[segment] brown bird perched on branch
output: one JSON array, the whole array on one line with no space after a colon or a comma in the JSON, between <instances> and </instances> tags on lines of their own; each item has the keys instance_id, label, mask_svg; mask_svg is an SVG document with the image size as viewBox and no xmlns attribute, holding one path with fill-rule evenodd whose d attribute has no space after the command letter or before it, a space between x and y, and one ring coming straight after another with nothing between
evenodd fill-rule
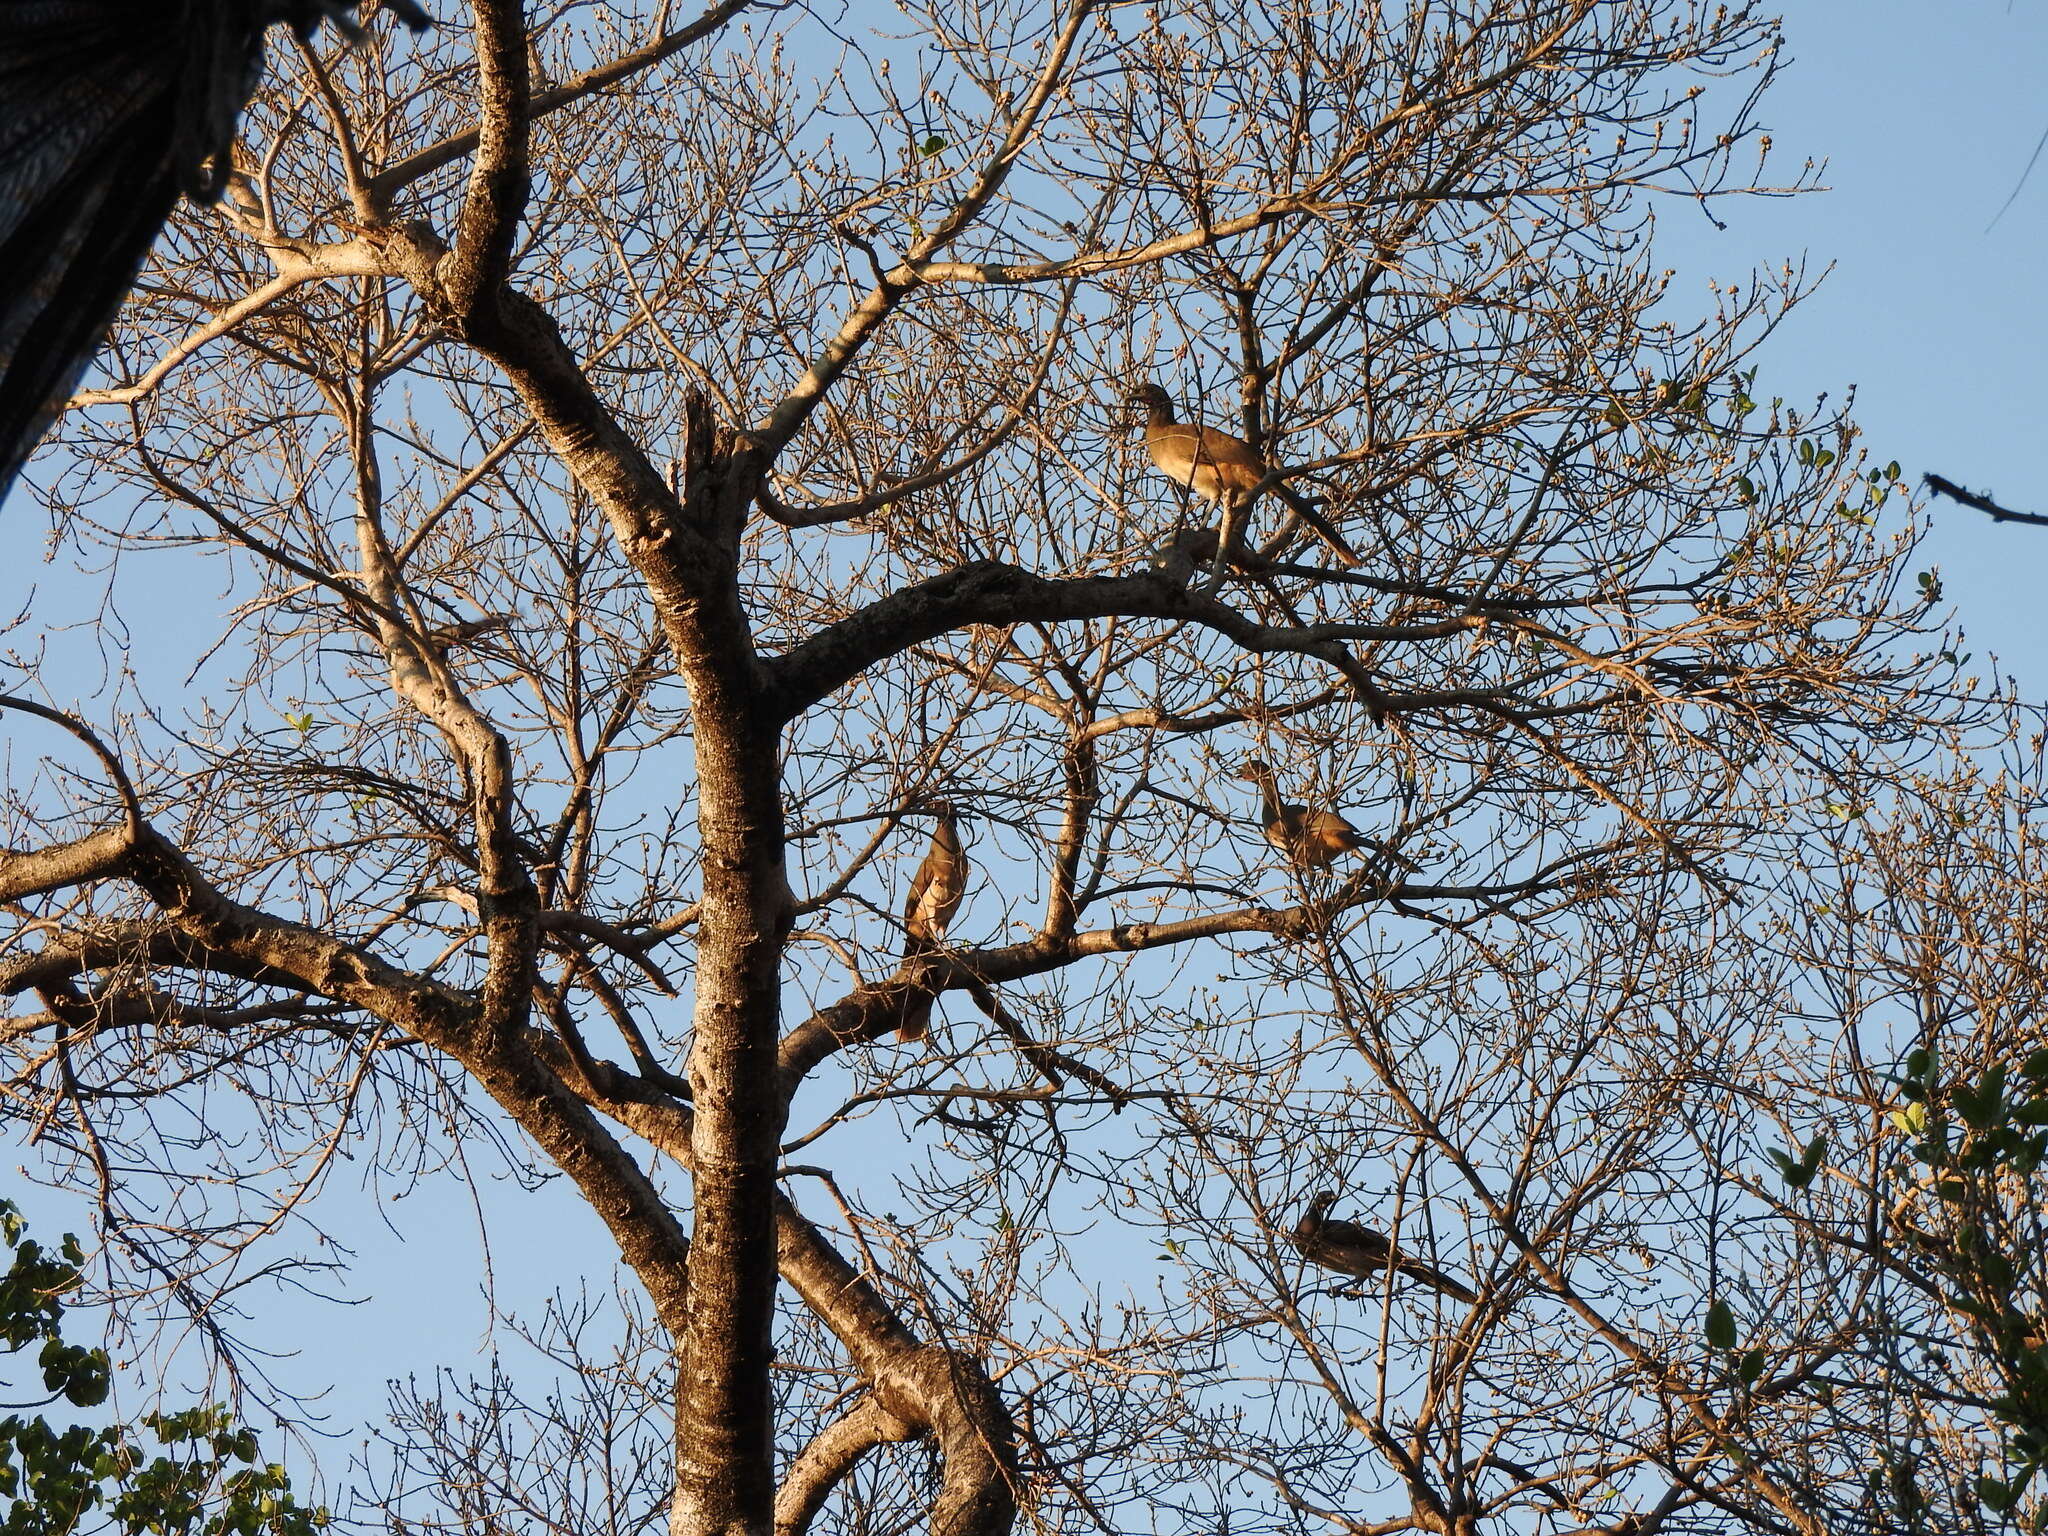
<instances>
[{"instance_id":1,"label":"brown bird perched on branch","mask_svg":"<svg viewBox=\"0 0 2048 1536\"><path fill-rule=\"evenodd\" d=\"M1267 840L1298 868L1324 868L1346 853L1369 850L1413 870L1415 862L1360 832L1336 811L1281 801L1274 769L1262 759L1248 759L1236 775L1258 786L1262 797L1261 824Z\"/></svg>"},{"instance_id":2,"label":"brown bird perched on branch","mask_svg":"<svg viewBox=\"0 0 2048 1536\"><path fill-rule=\"evenodd\" d=\"M181 189L197 202L215 202L228 184L235 125L261 74L263 32L273 23L285 23L306 38L325 20L357 38L354 0L8 0L0 5L0 316L0 498L85 371ZM432 24L416 0L382 0L385 7L416 30Z\"/></svg>"},{"instance_id":3,"label":"brown bird perched on branch","mask_svg":"<svg viewBox=\"0 0 2048 1536\"><path fill-rule=\"evenodd\" d=\"M949 805L934 808L936 823L930 848L914 875L905 902L903 920L906 933L904 960L909 961L934 952L964 899L972 868L959 837L957 812ZM896 1036L905 1042L923 1039L928 1033L932 999L927 996L907 1006Z\"/></svg>"},{"instance_id":4,"label":"brown bird perched on branch","mask_svg":"<svg viewBox=\"0 0 2048 1536\"><path fill-rule=\"evenodd\" d=\"M1293 1245L1310 1263L1369 1281L1391 1266L1395 1271L1412 1277L1457 1300L1468 1303L1478 1300L1475 1292L1428 1263L1400 1252L1386 1235L1349 1221L1327 1219L1327 1212L1339 1197L1334 1191L1317 1194L1290 1234Z\"/></svg>"},{"instance_id":5,"label":"brown bird perched on branch","mask_svg":"<svg viewBox=\"0 0 2048 1536\"><path fill-rule=\"evenodd\" d=\"M1177 422L1173 400L1159 385L1147 381L1132 388L1127 398L1147 411L1145 441L1152 463L1170 479L1224 509L1224 527L1219 536L1219 563L1235 537L1250 499L1270 471L1265 461L1246 441L1216 429ZM1283 482L1267 487L1288 505L1346 567L1361 564L1359 556L1313 503Z\"/></svg>"}]
</instances>

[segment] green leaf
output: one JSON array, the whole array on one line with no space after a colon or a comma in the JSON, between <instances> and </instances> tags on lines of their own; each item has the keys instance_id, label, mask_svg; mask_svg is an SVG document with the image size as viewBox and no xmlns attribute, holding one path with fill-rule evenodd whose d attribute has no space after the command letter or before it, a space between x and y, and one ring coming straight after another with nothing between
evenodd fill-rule
<instances>
[{"instance_id":1,"label":"green leaf","mask_svg":"<svg viewBox=\"0 0 2048 1536\"><path fill-rule=\"evenodd\" d=\"M1776 1149L1768 1149L1768 1155L1787 1184L1796 1189L1808 1187L1817 1172L1827 1147L1827 1137L1823 1134L1813 1137L1798 1155ZM1901 1118L1894 1114L1895 1121Z\"/></svg>"},{"instance_id":2,"label":"green leaf","mask_svg":"<svg viewBox=\"0 0 2048 1536\"><path fill-rule=\"evenodd\" d=\"M1746 1385L1753 1386L1761 1377L1764 1371L1766 1362L1765 1352L1760 1348L1752 1348L1743 1355L1739 1363L1738 1372L1741 1381Z\"/></svg>"},{"instance_id":3,"label":"green leaf","mask_svg":"<svg viewBox=\"0 0 2048 1536\"><path fill-rule=\"evenodd\" d=\"M1972 1129L1981 1131L1991 1129L2001 1117L2005 1073L2003 1067L1995 1067L1973 1090L1958 1083L1952 1091L1952 1097L1959 1113Z\"/></svg>"},{"instance_id":4,"label":"green leaf","mask_svg":"<svg viewBox=\"0 0 2048 1536\"><path fill-rule=\"evenodd\" d=\"M937 134L932 134L926 138L920 146L920 153L926 157L931 157L940 154L947 146L947 139Z\"/></svg>"},{"instance_id":5,"label":"green leaf","mask_svg":"<svg viewBox=\"0 0 2048 1536\"><path fill-rule=\"evenodd\" d=\"M1736 1340L1736 1329L1733 1314L1725 1301L1717 1298L1709 1307L1705 1321L1705 1338L1710 1347L1723 1350L1732 1348Z\"/></svg>"}]
</instances>

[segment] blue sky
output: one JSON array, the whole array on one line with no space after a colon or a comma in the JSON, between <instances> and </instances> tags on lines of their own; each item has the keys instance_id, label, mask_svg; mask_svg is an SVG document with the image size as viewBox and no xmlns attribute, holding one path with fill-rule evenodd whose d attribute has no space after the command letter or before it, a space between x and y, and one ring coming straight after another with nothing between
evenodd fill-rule
<instances>
[{"instance_id":1,"label":"blue sky","mask_svg":"<svg viewBox=\"0 0 2048 1536\"><path fill-rule=\"evenodd\" d=\"M1786 11L1789 67L1759 113L1787 178L1808 157L1827 162L1826 192L1789 200L1718 203L1723 230L1682 202L1662 208L1658 237L1665 264L1680 268L1677 304L1704 303L1704 282L1790 261L1833 272L1762 350L1758 393L1800 402L1857 388L1855 413L1876 462L1897 458L1913 480L1929 469L2016 506L2048 512L2041 355L2048 336L2042 253L2048 246L2048 163L2021 187L2026 162L2048 125L2048 8L1985 0L1846 4L1841 0L1797 0ZM340 1381L329 1407L338 1426L380 1415L385 1378L476 1365L487 1336L475 1214L467 1194L445 1181L413 1198L383 1205L366 1196L327 1214L360 1257L349 1293L369 1298L353 1310L293 1299L261 1334L271 1346L304 1350L279 1373L299 1386ZM1940 565L1948 599L1980 660L1994 651L2028 698L2048 699L2048 659L2032 594L2048 564L2048 530L1999 525L1945 502L1936 506L1924 565ZM553 1286L586 1274L602 1290L611 1258L601 1230L564 1195L499 1199L489 1230L501 1302L528 1309ZM34 571L8 580L4 606L19 605ZM61 1222L55 1205L24 1202Z\"/></svg>"},{"instance_id":2,"label":"blue sky","mask_svg":"<svg viewBox=\"0 0 2048 1536\"><path fill-rule=\"evenodd\" d=\"M1833 271L1761 352L1760 392L1796 402L1856 386L1855 417L1877 462L1897 458L1913 481L1929 470L2021 509L2048 510L2048 434L2043 431L2042 351L2048 340L2043 251L2048 245L2048 157L2000 216L2048 122L2048 95L2039 86L2048 58L2048 10L1994 0L1944 4L1794 0L1785 8L1787 69L1758 114L1775 139L1772 159L1788 174L1809 156L1825 163L1827 192L1788 200L1718 203L1726 232L1676 205L1665 209L1658 234L1667 265L1725 279L1786 258ZM2048 530L1992 522L1945 501L1932 508L1933 533L1925 548L1979 660L1993 650L2030 698L2048 697L2048 666L2033 596L2048 559Z\"/></svg>"}]
</instances>

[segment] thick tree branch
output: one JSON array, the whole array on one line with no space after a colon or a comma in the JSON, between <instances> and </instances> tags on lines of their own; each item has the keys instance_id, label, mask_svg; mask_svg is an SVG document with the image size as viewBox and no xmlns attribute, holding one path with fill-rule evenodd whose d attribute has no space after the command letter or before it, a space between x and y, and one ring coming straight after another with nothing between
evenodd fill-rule
<instances>
[{"instance_id":1,"label":"thick tree branch","mask_svg":"<svg viewBox=\"0 0 2048 1536\"><path fill-rule=\"evenodd\" d=\"M887 1409L876 1396L864 1396L853 1408L821 1429L789 1463L776 1497L774 1517L775 1536L804 1536L834 1489L851 1473L862 1457L880 1445L905 1441L929 1432L923 1426L909 1423Z\"/></svg>"},{"instance_id":2,"label":"thick tree branch","mask_svg":"<svg viewBox=\"0 0 2048 1536\"><path fill-rule=\"evenodd\" d=\"M1240 908L1169 923L1128 924L1065 935L1040 935L1018 945L982 950L947 950L918 959L917 966L929 975L914 981L910 965L886 981L862 985L836 1003L814 1013L783 1036L779 1067L791 1093L809 1072L844 1046L875 1041L899 1025L908 1000L922 993L987 986L1055 970L1088 958L1131 953L1239 933L1301 936L1318 917L1306 906L1289 908Z\"/></svg>"},{"instance_id":3,"label":"thick tree branch","mask_svg":"<svg viewBox=\"0 0 2048 1536\"><path fill-rule=\"evenodd\" d=\"M134 844L128 828L98 831L69 842L32 850L0 849L0 902L15 902L120 874L123 860Z\"/></svg>"},{"instance_id":4,"label":"thick tree branch","mask_svg":"<svg viewBox=\"0 0 2048 1536\"><path fill-rule=\"evenodd\" d=\"M576 76L557 87L533 95L525 113L529 122L591 95L647 69L705 37L760 0L727 0L706 10L695 22L646 46ZM383 170L367 180L370 197L377 206L386 208L397 191L437 169L457 161L477 149L485 129L480 124L461 131Z\"/></svg>"},{"instance_id":5,"label":"thick tree branch","mask_svg":"<svg viewBox=\"0 0 2048 1536\"><path fill-rule=\"evenodd\" d=\"M1184 620L1209 628L1254 653L1290 652L1321 660L1342 673L1371 708L1385 704L1369 674L1345 648L1343 641L1384 641L1435 638L1486 622L1476 615L1423 625L1332 625L1291 628L1262 625L1216 599L1190 591L1168 571L1054 581L1005 563L981 560L886 595L855 614L822 629L764 666L768 706L786 720L795 718L878 661L961 626L1072 621L1117 616Z\"/></svg>"},{"instance_id":6,"label":"thick tree branch","mask_svg":"<svg viewBox=\"0 0 2048 1536\"><path fill-rule=\"evenodd\" d=\"M146 823L138 828L119 868L160 907L169 926L131 924L102 928L0 970L0 993L49 989L83 969L134 959L138 948L159 961L202 971L209 969L346 1003L400 1028L459 1062L572 1179L614 1236L622 1255L646 1285L665 1326L680 1331L685 1321L687 1243L667 1203L584 1104L525 1050L520 1035L484 1028L486 1013L473 996L390 965L366 950L234 901L212 885L183 854Z\"/></svg>"},{"instance_id":7,"label":"thick tree branch","mask_svg":"<svg viewBox=\"0 0 2048 1536\"><path fill-rule=\"evenodd\" d=\"M922 1342L866 1277L846 1262L819 1230L779 1190L772 1196L778 1272L817 1317L831 1330L871 1388L873 1399L893 1420L937 1438L945 1469L929 1527L935 1536L1006 1536L1015 1520L1017 1478L1015 1425L982 1363L966 1353ZM595 1063L592 1074L579 1073L563 1044L536 1037L532 1046L600 1109L696 1173L700 1142L691 1109L647 1088L608 1063ZM830 1490L830 1481L792 1490L787 1484L776 1506L777 1525L802 1502L806 1522ZM846 1459L833 1481L878 1440L838 1447ZM827 1468L815 1465L806 1475L821 1478Z\"/></svg>"},{"instance_id":8,"label":"thick tree branch","mask_svg":"<svg viewBox=\"0 0 2048 1536\"><path fill-rule=\"evenodd\" d=\"M786 1198L777 1195L778 1261L783 1277L848 1350L884 1407L900 1418L928 1426L939 1443L943 1464L942 1485L928 1524L933 1536L1007 1536L1017 1515L1016 1430L1004 1401L980 1362L966 1352L921 1344L887 1305L868 1279L856 1272Z\"/></svg>"},{"instance_id":9,"label":"thick tree branch","mask_svg":"<svg viewBox=\"0 0 2048 1536\"><path fill-rule=\"evenodd\" d=\"M441 265L439 276L446 301L460 312L492 299L509 274L511 258L530 189L528 159L530 92L528 39L521 0L471 0L476 42L477 73L476 94L480 109L477 149L458 223L454 249Z\"/></svg>"},{"instance_id":10,"label":"thick tree branch","mask_svg":"<svg viewBox=\"0 0 2048 1536\"><path fill-rule=\"evenodd\" d=\"M256 985L303 993L314 991L301 975L197 943L163 921L112 920L81 929L65 929L47 938L41 948L0 964L0 995L11 996L51 986L97 970L119 967L174 968L202 975L228 976Z\"/></svg>"}]
</instances>

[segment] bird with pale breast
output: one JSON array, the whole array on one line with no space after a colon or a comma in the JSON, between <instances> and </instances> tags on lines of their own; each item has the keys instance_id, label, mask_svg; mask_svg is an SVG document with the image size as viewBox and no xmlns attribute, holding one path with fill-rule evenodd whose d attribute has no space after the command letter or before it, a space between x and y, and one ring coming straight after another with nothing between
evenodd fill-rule
<instances>
[{"instance_id":1,"label":"bird with pale breast","mask_svg":"<svg viewBox=\"0 0 2048 1536\"><path fill-rule=\"evenodd\" d=\"M1385 852L1374 840L1367 837L1334 810L1314 808L1281 800L1275 770L1262 759L1247 759L1237 776L1258 786L1262 797L1261 823L1267 840L1298 868L1325 868L1343 854L1365 850ZM1398 861L1412 865L1412 861L1393 855Z\"/></svg>"},{"instance_id":2,"label":"bird with pale breast","mask_svg":"<svg viewBox=\"0 0 2048 1536\"><path fill-rule=\"evenodd\" d=\"M1328 1212L1340 1196L1334 1191L1317 1194L1290 1234L1292 1244L1303 1257L1319 1267L1371 1281L1389 1268L1415 1279L1458 1301L1470 1303L1478 1299L1477 1293L1434 1266L1401 1251L1387 1235L1350 1221L1329 1219Z\"/></svg>"},{"instance_id":3,"label":"bird with pale breast","mask_svg":"<svg viewBox=\"0 0 2048 1536\"><path fill-rule=\"evenodd\" d=\"M957 812L949 805L934 808L935 824L931 845L913 876L904 906L903 919L906 936L904 959L908 961L933 953L963 902L972 869L959 836ZM899 1040L914 1041L927 1037L932 999L927 996L908 1004L896 1034Z\"/></svg>"},{"instance_id":4,"label":"bird with pale breast","mask_svg":"<svg viewBox=\"0 0 2048 1536\"><path fill-rule=\"evenodd\" d=\"M1172 397L1156 383L1146 382L1133 387L1126 398L1146 411L1145 443L1153 465L1170 479L1225 510L1225 535L1234 534L1235 524L1270 471L1267 462L1248 442L1218 429L1177 421ZM1268 486L1344 565L1360 565L1360 557L1315 505L1284 482Z\"/></svg>"}]
</instances>

